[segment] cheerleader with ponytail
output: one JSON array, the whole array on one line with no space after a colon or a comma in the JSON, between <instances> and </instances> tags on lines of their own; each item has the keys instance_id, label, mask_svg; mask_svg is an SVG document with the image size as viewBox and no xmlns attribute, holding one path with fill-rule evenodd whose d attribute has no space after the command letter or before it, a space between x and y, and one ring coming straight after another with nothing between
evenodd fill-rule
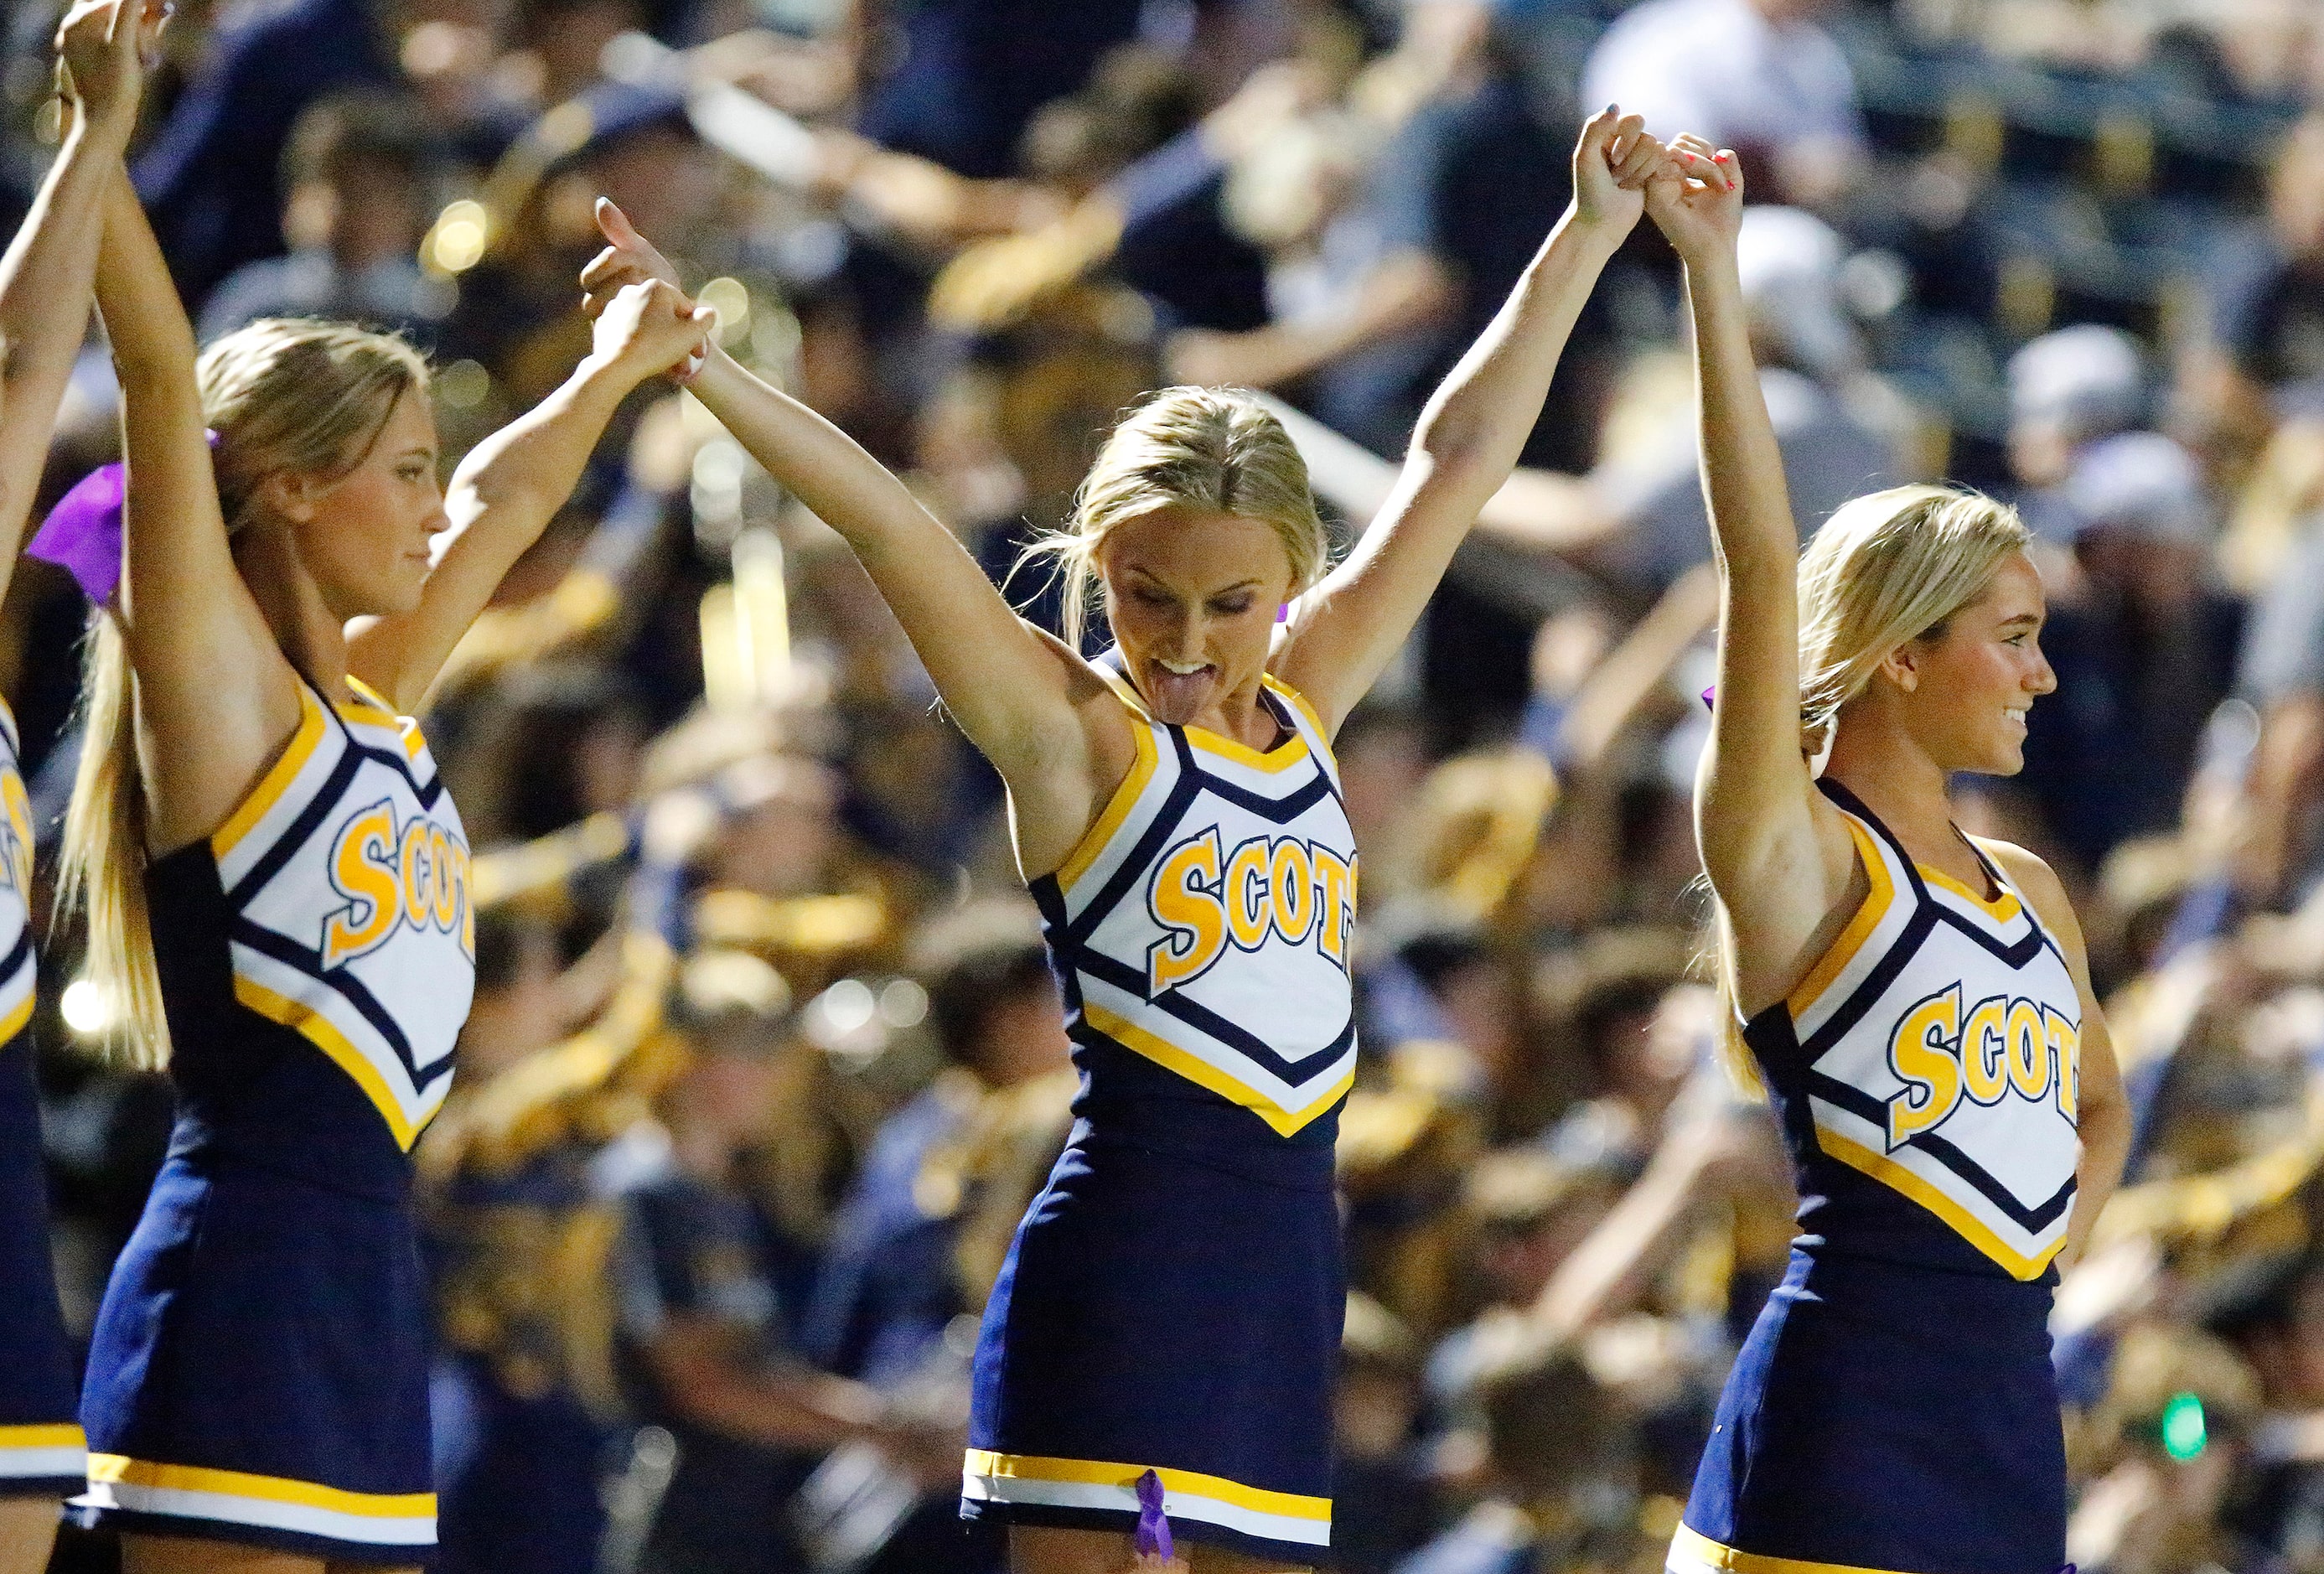
<instances>
[{"instance_id":1,"label":"cheerleader with ponytail","mask_svg":"<svg viewBox=\"0 0 2324 1574\"><path fill-rule=\"evenodd\" d=\"M171 1151L101 1305L81 1404L90 1448L82 1522L120 1529L128 1571L420 1564L436 1541L427 1401L428 1321L412 1216L410 1146L444 1099L475 974L468 848L425 739L412 717L455 644L567 497L619 401L698 350L707 322L665 286L627 290L596 322L592 352L542 404L471 451L444 490L424 363L401 341L328 321L260 321L200 354L144 215L116 162L106 200L97 295L124 391L124 473L66 511L72 550L122 575L88 586L101 604L85 676L86 741L67 829L63 886L88 910L88 975L112 1001L121 1056L171 1073L179 1102Z\"/></svg>"}]
</instances>

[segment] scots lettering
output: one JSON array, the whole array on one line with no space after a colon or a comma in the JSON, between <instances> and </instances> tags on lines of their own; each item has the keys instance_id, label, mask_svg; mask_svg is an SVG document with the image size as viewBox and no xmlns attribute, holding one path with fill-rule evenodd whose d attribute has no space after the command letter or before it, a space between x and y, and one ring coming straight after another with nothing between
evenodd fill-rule
<instances>
[{"instance_id":1,"label":"scots lettering","mask_svg":"<svg viewBox=\"0 0 2324 1574\"><path fill-rule=\"evenodd\" d=\"M1148 910L1167 934L1147 950L1149 999L1201 978L1231 946L1254 953L1273 942L1296 946L1313 943L1324 957L1345 971L1353 921L1357 871L1355 861L1299 837L1255 836L1226 851L1214 826L1172 847L1157 862L1148 889Z\"/></svg>"},{"instance_id":2,"label":"scots lettering","mask_svg":"<svg viewBox=\"0 0 2324 1574\"><path fill-rule=\"evenodd\" d=\"M1890 1069L1904 1086L1887 1103L1887 1147L1892 1152L1923 1133L1938 1130L1963 1102L1991 1107L2010 1097L2035 1103L2052 1101L2070 1122L2076 1118L2076 1073L2080 1025L2034 1000L1996 995L1965 1008L1958 982L1913 1005L1890 1035L1887 1054Z\"/></svg>"},{"instance_id":3,"label":"scots lettering","mask_svg":"<svg viewBox=\"0 0 2324 1574\"><path fill-rule=\"evenodd\" d=\"M392 802L384 799L349 816L334 836L327 866L332 886L348 902L326 917L319 951L322 966L327 970L376 950L406 925L456 934L465 954L474 957L474 916L469 899L469 852L464 842L422 815L399 824Z\"/></svg>"}]
</instances>

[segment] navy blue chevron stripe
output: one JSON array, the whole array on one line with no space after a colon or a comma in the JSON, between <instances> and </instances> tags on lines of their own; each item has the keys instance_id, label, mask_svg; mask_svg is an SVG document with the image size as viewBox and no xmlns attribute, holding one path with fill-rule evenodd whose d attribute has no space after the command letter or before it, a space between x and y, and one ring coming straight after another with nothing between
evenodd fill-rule
<instances>
[{"instance_id":1,"label":"navy blue chevron stripe","mask_svg":"<svg viewBox=\"0 0 2324 1574\"><path fill-rule=\"evenodd\" d=\"M2012 1193L1954 1144L1936 1133L1922 1133L1905 1143L1929 1155L2030 1234L2038 1234L2057 1219L2070 1201L2077 1184L2071 1176L2053 1197L2030 1209L2018 1202ZM1811 1095L1848 1111L1878 1128L1886 1129L1886 1107L1866 1092L1812 1068L1806 1074Z\"/></svg>"},{"instance_id":2,"label":"navy blue chevron stripe","mask_svg":"<svg viewBox=\"0 0 2324 1574\"><path fill-rule=\"evenodd\" d=\"M1325 1068L1354 1041L1355 1028L1353 1015L1331 1044L1294 1063L1261 1039L1174 989L1151 1001L1152 1005L1183 1024L1236 1051L1295 1088L1314 1075L1319 1060ZM1138 970L1077 942L1068 953L1070 970L1088 974L1127 993L1145 998L1148 983L1146 976Z\"/></svg>"},{"instance_id":3,"label":"navy blue chevron stripe","mask_svg":"<svg viewBox=\"0 0 2324 1574\"><path fill-rule=\"evenodd\" d=\"M1328 778L1318 764L1307 782L1299 789L1281 798L1269 798L1203 770L1199 777L1204 789L1274 824L1287 824L1319 802L1334 796Z\"/></svg>"},{"instance_id":4,"label":"navy blue chevron stripe","mask_svg":"<svg viewBox=\"0 0 2324 1574\"><path fill-rule=\"evenodd\" d=\"M229 904L239 909L296 855L330 815L341 806L341 801L360 768L361 757L350 738L350 747L344 751L319 788L291 823L226 895Z\"/></svg>"},{"instance_id":5,"label":"navy blue chevron stripe","mask_svg":"<svg viewBox=\"0 0 2324 1574\"><path fill-rule=\"evenodd\" d=\"M20 971L33 963L33 942L29 924L20 931L15 942L10 948L4 958L0 958L0 982L13 980Z\"/></svg>"},{"instance_id":6,"label":"navy blue chevron stripe","mask_svg":"<svg viewBox=\"0 0 2324 1574\"><path fill-rule=\"evenodd\" d=\"M304 947L238 915L230 932L231 938L333 989L374 1028L396 1055L416 1091L429 1080L418 1067L408 1039L382 1003L345 965L324 970L318 951Z\"/></svg>"},{"instance_id":7,"label":"navy blue chevron stripe","mask_svg":"<svg viewBox=\"0 0 2324 1574\"><path fill-rule=\"evenodd\" d=\"M1873 970L1802 1047L1803 1060L1811 1064L1859 1021L1909 962L1933 925L1932 905L1923 900Z\"/></svg>"},{"instance_id":8,"label":"navy blue chevron stripe","mask_svg":"<svg viewBox=\"0 0 2324 1574\"><path fill-rule=\"evenodd\" d=\"M1072 920L1065 932L1075 941L1085 940L1123 898L1147 876L1154 861L1159 857L1180 821L1201 790L1201 779L1190 766L1189 750L1182 734L1172 729L1171 737L1176 751L1177 774L1165 799L1129 853L1076 920Z\"/></svg>"}]
</instances>

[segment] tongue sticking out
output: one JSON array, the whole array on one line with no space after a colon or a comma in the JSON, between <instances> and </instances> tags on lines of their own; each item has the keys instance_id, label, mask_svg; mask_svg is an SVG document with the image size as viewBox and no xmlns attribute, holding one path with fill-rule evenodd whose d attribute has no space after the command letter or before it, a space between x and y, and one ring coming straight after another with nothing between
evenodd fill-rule
<instances>
[{"instance_id":1,"label":"tongue sticking out","mask_svg":"<svg viewBox=\"0 0 2324 1574\"><path fill-rule=\"evenodd\" d=\"M1148 665L1150 697L1158 718L1168 724L1192 725L1211 696L1216 676L1216 667L1206 665L1192 674L1177 674L1157 662Z\"/></svg>"}]
</instances>

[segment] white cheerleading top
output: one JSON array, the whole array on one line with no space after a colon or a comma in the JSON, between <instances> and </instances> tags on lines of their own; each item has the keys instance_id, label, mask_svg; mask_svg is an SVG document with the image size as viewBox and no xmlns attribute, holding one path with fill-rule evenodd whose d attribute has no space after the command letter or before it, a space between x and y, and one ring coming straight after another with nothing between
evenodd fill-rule
<instances>
[{"instance_id":1,"label":"white cheerleading top","mask_svg":"<svg viewBox=\"0 0 2324 1574\"><path fill-rule=\"evenodd\" d=\"M27 1026L34 1008L37 964L30 920L34 846L29 798L19 771L20 741L16 720L5 702L0 702L0 1047L8 1044Z\"/></svg>"},{"instance_id":2,"label":"white cheerleading top","mask_svg":"<svg viewBox=\"0 0 2324 1574\"><path fill-rule=\"evenodd\" d=\"M353 1080L405 1151L449 1092L455 1042L469 1009L474 986L475 922L469 882L470 856L461 822L416 722L396 714L375 693L349 679L364 704L329 706L301 680L302 722L271 772L208 842L226 906L234 912L229 943L234 999L245 1008L300 1035Z\"/></svg>"},{"instance_id":3,"label":"white cheerleading top","mask_svg":"<svg viewBox=\"0 0 2324 1574\"><path fill-rule=\"evenodd\" d=\"M1746 1036L1781 1104L1804 1201L1800 1221L1832 1251L1946 1266L1996 1267L2024 1282L2041 1277L2066 1238L2078 1168L2077 1086L2081 1008L2074 980L2055 940L1992 861L1978 853L1997 896L1992 900L1908 858L1892 834L1843 787L1820 784L1845 816L1871 888L1843 933L1791 997L1746 1025Z\"/></svg>"},{"instance_id":4,"label":"white cheerleading top","mask_svg":"<svg viewBox=\"0 0 2324 1574\"><path fill-rule=\"evenodd\" d=\"M1033 882L1090 1086L1080 1109L1104 1123L1106 1109L1137 1124L1136 1107L1203 1091L1257 1116L1279 1137L1329 1142L1329 1122L1352 1082L1357 1053L1351 976L1358 858L1326 733L1303 697L1268 677L1260 701L1286 730L1283 742L1263 753L1204 730L1156 721L1133 686L1111 667L1100 666L1132 714L1136 764L1082 842L1056 874ZM1170 1114L1178 1137L1202 1141L1203 1116L1181 1107ZM1231 1125L1212 1132L1231 1141Z\"/></svg>"}]
</instances>

